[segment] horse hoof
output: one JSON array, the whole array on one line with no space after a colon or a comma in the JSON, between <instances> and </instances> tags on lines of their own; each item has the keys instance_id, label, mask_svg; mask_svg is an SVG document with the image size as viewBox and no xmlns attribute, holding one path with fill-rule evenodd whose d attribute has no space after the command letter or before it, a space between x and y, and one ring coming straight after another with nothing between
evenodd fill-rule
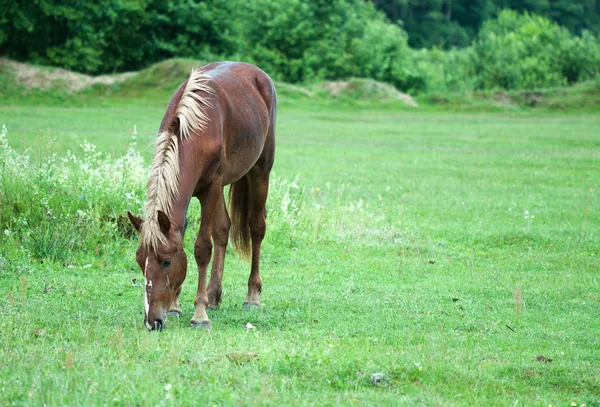
<instances>
[{"instance_id":1,"label":"horse hoof","mask_svg":"<svg viewBox=\"0 0 600 407\"><path fill-rule=\"evenodd\" d=\"M212 324L210 320L200 321L196 321L192 320L191 322L190 320L190 325L194 328L202 328L206 330L211 330Z\"/></svg>"},{"instance_id":2,"label":"horse hoof","mask_svg":"<svg viewBox=\"0 0 600 407\"><path fill-rule=\"evenodd\" d=\"M248 309L260 308L264 306L263 305L259 303L248 302L244 302L243 307L243 308Z\"/></svg>"},{"instance_id":3,"label":"horse hoof","mask_svg":"<svg viewBox=\"0 0 600 407\"><path fill-rule=\"evenodd\" d=\"M170 310L167 315L171 317L175 317L177 318L181 316L182 314L180 310Z\"/></svg>"}]
</instances>

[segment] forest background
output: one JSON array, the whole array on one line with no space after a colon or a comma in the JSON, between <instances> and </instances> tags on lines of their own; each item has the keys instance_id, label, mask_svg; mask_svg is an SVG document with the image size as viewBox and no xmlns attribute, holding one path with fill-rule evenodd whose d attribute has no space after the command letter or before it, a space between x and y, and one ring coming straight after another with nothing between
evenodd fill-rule
<instances>
[{"instance_id":1,"label":"forest background","mask_svg":"<svg viewBox=\"0 0 600 407\"><path fill-rule=\"evenodd\" d=\"M181 0L112 0L100 2L85 0L34 0L23 2L0 0L0 54L20 61L58 66L84 73L95 74L137 70L174 56L209 61L223 59L247 61L258 65L278 80L295 83L363 77L384 81L407 93L509 89L534 89L568 85L592 79L598 80L600 69L600 0L526 0L243 0L215 0L203 1Z\"/></svg>"}]
</instances>

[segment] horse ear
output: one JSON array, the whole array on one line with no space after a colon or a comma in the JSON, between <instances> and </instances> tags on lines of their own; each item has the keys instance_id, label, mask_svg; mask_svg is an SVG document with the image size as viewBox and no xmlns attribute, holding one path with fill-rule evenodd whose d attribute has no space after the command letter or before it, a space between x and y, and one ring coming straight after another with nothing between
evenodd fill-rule
<instances>
[{"instance_id":1,"label":"horse ear","mask_svg":"<svg viewBox=\"0 0 600 407\"><path fill-rule=\"evenodd\" d=\"M158 210L157 214L158 220L162 233L167 237L171 228L171 224L169 219L167 215L162 211Z\"/></svg>"},{"instance_id":2,"label":"horse ear","mask_svg":"<svg viewBox=\"0 0 600 407\"><path fill-rule=\"evenodd\" d=\"M130 221L138 233L141 231L141 227L143 222L143 220L131 214L132 213L128 211L127 214Z\"/></svg>"}]
</instances>

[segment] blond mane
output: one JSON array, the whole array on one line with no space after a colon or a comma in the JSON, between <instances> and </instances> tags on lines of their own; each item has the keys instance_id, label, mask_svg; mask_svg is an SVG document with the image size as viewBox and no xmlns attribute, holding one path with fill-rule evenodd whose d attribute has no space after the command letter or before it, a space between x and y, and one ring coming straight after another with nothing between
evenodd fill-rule
<instances>
[{"instance_id":1,"label":"blond mane","mask_svg":"<svg viewBox=\"0 0 600 407\"><path fill-rule=\"evenodd\" d=\"M211 107L210 101L201 95L214 94L213 89L208 85L209 78L200 70L193 70L190 76L175 110L175 115L179 123L179 134L173 134L168 131L163 131L158 134L155 145L152 165L147 186L147 198L145 208L145 220L142 226L141 235L141 244L147 248L152 247L156 250L160 243L167 244L167 237L161 231L157 214L159 210L171 217L173 201L179 198L178 186L180 177L179 156L179 143L189 138L192 131L198 132L205 130L209 120L202 107Z\"/></svg>"}]
</instances>

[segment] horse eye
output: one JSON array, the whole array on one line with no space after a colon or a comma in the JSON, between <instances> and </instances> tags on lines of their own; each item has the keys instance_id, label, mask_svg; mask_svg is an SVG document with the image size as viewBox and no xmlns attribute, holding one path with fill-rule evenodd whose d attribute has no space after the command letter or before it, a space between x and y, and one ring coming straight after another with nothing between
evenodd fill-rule
<instances>
[{"instance_id":1,"label":"horse eye","mask_svg":"<svg viewBox=\"0 0 600 407\"><path fill-rule=\"evenodd\" d=\"M172 263L172 259L171 258L167 258L162 261L162 267L165 268L169 267L171 264Z\"/></svg>"}]
</instances>

